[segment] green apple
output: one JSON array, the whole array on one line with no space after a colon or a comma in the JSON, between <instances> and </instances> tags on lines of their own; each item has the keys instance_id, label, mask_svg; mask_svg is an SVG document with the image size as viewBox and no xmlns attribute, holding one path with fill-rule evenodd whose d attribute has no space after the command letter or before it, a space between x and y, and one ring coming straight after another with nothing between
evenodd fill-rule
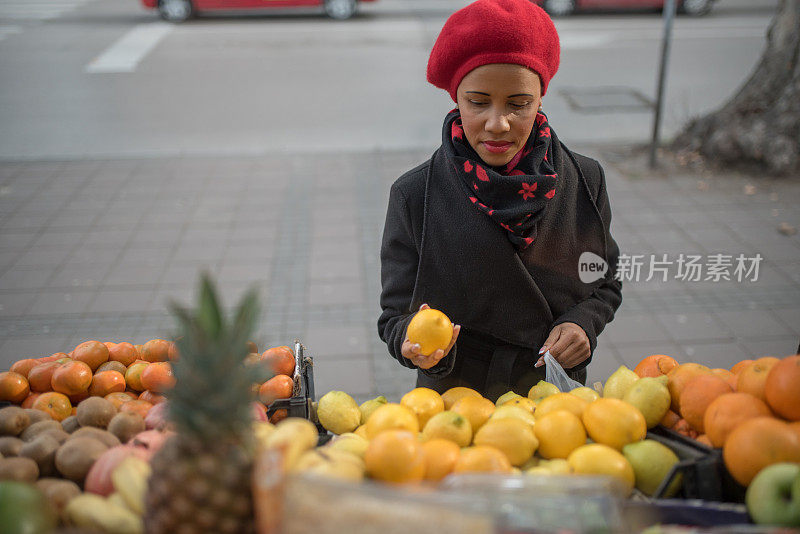
<instances>
[{"instance_id":1,"label":"green apple","mask_svg":"<svg viewBox=\"0 0 800 534\"><path fill-rule=\"evenodd\" d=\"M755 523L772 525L777 526L800 527L800 464L794 463L777 463L766 467L759 472L748 487L745 499L748 511Z\"/></svg>"}]
</instances>

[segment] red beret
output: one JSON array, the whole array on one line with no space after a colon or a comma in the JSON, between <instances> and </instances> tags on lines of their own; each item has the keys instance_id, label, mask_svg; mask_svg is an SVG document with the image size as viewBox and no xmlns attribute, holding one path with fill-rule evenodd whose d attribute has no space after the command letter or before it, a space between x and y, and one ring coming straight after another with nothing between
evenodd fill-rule
<instances>
[{"instance_id":1,"label":"red beret","mask_svg":"<svg viewBox=\"0 0 800 534\"><path fill-rule=\"evenodd\" d=\"M447 90L454 101L457 101L457 89L462 79L472 70L485 64L498 63L518 64L530 68L540 76L543 96L550 80L559 68L560 50L559 36L551 19L544 10L529 0L478 0L452 14L446 22L432 49L427 68L427 80L435 86Z\"/></svg>"}]
</instances>

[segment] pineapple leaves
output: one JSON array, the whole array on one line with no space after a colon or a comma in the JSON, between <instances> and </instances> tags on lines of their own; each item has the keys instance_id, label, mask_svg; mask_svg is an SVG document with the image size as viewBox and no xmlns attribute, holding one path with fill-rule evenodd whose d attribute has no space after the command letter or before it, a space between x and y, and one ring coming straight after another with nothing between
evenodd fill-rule
<instances>
[{"instance_id":1,"label":"pineapple leaves","mask_svg":"<svg viewBox=\"0 0 800 534\"><path fill-rule=\"evenodd\" d=\"M201 280L200 295L200 305L198 311L198 320L202 329L212 337L216 337L224 327L224 319L220 310L219 301L212 281L207 273L203 273Z\"/></svg>"}]
</instances>

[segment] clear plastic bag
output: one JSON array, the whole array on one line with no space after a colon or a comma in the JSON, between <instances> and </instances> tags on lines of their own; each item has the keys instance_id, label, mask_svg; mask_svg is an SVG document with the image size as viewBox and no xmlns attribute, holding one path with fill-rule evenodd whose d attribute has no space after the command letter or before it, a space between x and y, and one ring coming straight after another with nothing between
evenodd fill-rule
<instances>
[{"instance_id":1,"label":"clear plastic bag","mask_svg":"<svg viewBox=\"0 0 800 534\"><path fill-rule=\"evenodd\" d=\"M561 366L555 359L548 350L544 355L544 360L546 367L546 381L556 386L561 392L568 392L578 387L582 387L582 384L570 378Z\"/></svg>"}]
</instances>

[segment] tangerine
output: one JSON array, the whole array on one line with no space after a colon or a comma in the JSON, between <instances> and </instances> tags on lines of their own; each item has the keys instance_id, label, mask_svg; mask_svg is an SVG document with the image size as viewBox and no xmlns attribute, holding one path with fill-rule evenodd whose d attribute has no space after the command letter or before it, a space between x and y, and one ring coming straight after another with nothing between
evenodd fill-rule
<instances>
[{"instance_id":1,"label":"tangerine","mask_svg":"<svg viewBox=\"0 0 800 534\"><path fill-rule=\"evenodd\" d=\"M58 392L46 392L38 396L33 403L32 408L45 412L53 419L60 422L72 415L73 409L72 404L67 396Z\"/></svg>"},{"instance_id":2,"label":"tangerine","mask_svg":"<svg viewBox=\"0 0 800 534\"><path fill-rule=\"evenodd\" d=\"M446 439L436 438L423 443L422 447L425 460L425 469L424 480L438 481L453 472L456 464L460 456L460 449L458 445L451 441Z\"/></svg>"},{"instance_id":3,"label":"tangerine","mask_svg":"<svg viewBox=\"0 0 800 534\"><path fill-rule=\"evenodd\" d=\"M144 368L141 374L141 384L145 390L150 390L157 393L162 393L174 387L176 380L173 373L172 365L167 361L152 362Z\"/></svg>"},{"instance_id":4,"label":"tangerine","mask_svg":"<svg viewBox=\"0 0 800 534\"><path fill-rule=\"evenodd\" d=\"M395 403L387 403L376 409L370 416L365 423L368 439L373 439L386 430L399 429L410 431L416 435L419 431L419 421L415 414L408 407Z\"/></svg>"},{"instance_id":5,"label":"tangerine","mask_svg":"<svg viewBox=\"0 0 800 534\"><path fill-rule=\"evenodd\" d=\"M263 403L268 406L278 399L283 399L290 398L293 393L294 384L293 379L285 375L276 375L262 384L259 389L259 400Z\"/></svg>"},{"instance_id":6,"label":"tangerine","mask_svg":"<svg viewBox=\"0 0 800 534\"><path fill-rule=\"evenodd\" d=\"M40 393L30 393L24 400L21 405L22 408L28 409L33 408L33 404L37 398L42 394Z\"/></svg>"},{"instance_id":7,"label":"tangerine","mask_svg":"<svg viewBox=\"0 0 800 534\"><path fill-rule=\"evenodd\" d=\"M165 362L169 360L170 342L162 339L151 339L144 344L140 352L140 357L149 362Z\"/></svg>"},{"instance_id":8,"label":"tangerine","mask_svg":"<svg viewBox=\"0 0 800 534\"><path fill-rule=\"evenodd\" d=\"M661 354L656 354L643 358L634 369L634 372L640 377L656 377L664 375L679 365L675 359L669 356Z\"/></svg>"},{"instance_id":9,"label":"tangerine","mask_svg":"<svg viewBox=\"0 0 800 534\"><path fill-rule=\"evenodd\" d=\"M72 359L81 361L89 365L93 372L103 363L109 360L109 351L107 346L100 342L92 340L81 343L73 350Z\"/></svg>"},{"instance_id":10,"label":"tangerine","mask_svg":"<svg viewBox=\"0 0 800 534\"><path fill-rule=\"evenodd\" d=\"M723 447L723 459L728 470L736 481L745 486L749 485L752 480L760 470L769 465L781 462L800 462L800 440L795 432L784 422L772 417L757 417L748 420L736 427L730 434Z\"/></svg>"},{"instance_id":11,"label":"tangerine","mask_svg":"<svg viewBox=\"0 0 800 534\"><path fill-rule=\"evenodd\" d=\"M30 358L20 360L14 363L9 370L12 372L15 372L21 375L27 379L28 374L31 369L40 363L38 360Z\"/></svg>"},{"instance_id":12,"label":"tangerine","mask_svg":"<svg viewBox=\"0 0 800 534\"><path fill-rule=\"evenodd\" d=\"M68 396L75 395L86 392L92 382L92 370L89 365L81 361L75 360L62 364L54 370L51 380L51 390L62 393Z\"/></svg>"},{"instance_id":13,"label":"tangerine","mask_svg":"<svg viewBox=\"0 0 800 534\"><path fill-rule=\"evenodd\" d=\"M154 405L161 403L167 400L165 396L161 395L149 390L146 390L138 396L138 399L144 401L149 402ZM259 405L263 406L260 402Z\"/></svg>"},{"instance_id":14,"label":"tangerine","mask_svg":"<svg viewBox=\"0 0 800 534\"><path fill-rule=\"evenodd\" d=\"M130 365L127 369L124 375L126 381L127 387L138 392L142 391L146 389L143 385L141 379L142 372L148 367L149 363L145 361L137 361Z\"/></svg>"},{"instance_id":15,"label":"tangerine","mask_svg":"<svg viewBox=\"0 0 800 534\"><path fill-rule=\"evenodd\" d=\"M767 378L771 369L781 361L773 357L764 357L756 360L750 365L744 368L738 375L736 391L748 393L766 402L766 396L765 391Z\"/></svg>"},{"instance_id":16,"label":"tangerine","mask_svg":"<svg viewBox=\"0 0 800 534\"><path fill-rule=\"evenodd\" d=\"M51 380L55 371L61 364L54 361L49 361L35 366L28 372L28 380L31 391L38 392L45 392L52 391Z\"/></svg>"},{"instance_id":17,"label":"tangerine","mask_svg":"<svg viewBox=\"0 0 800 534\"><path fill-rule=\"evenodd\" d=\"M555 411L561 410L565 410L573 413L576 417L581 418L586 408L590 403L583 399L569 393L557 393L544 398L539 402L534 413L534 417L538 420L541 417Z\"/></svg>"},{"instance_id":18,"label":"tangerine","mask_svg":"<svg viewBox=\"0 0 800 534\"><path fill-rule=\"evenodd\" d=\"M120 363L126 367L132 364L135 360L139 358L139 354L134 345L128 342L120 342L112 345L109 349L109 361L115 361Z\"/></svg>"},{"instance_id":19,"label":"tangerine","mask_svg":"<svg viewBox=\"0 0 800 534\"><path fill-rule=\"evenodd\" d=\"M734 375L738 375L743 369L747 367L755 361L751 359L745 359L735 364L730 370Z\"/></svg>"},{"instance_id":20,"label":"tangerine","mask_svg":"<svg viewBox=\"0 0 800 534\"><path fill-rule=\"evenodd\" d=\"M128 401L135 400L137 396L134 396L127 392L114 392L105 396L104 398L113 404L116 410L119 411L121 405Z\"/></svg>"},{"instance_id":21,"label":"tangerine","mask_svg":"<svg viewBox=\"0 0 800 534\"><path fill-rule=\"evenodd\" d=\"M421 481L425 477L426 467L426 460L422 445L414 433L404 430L393 429L385 431L374 437L369 443L364 458L367 471L372 478L391 483L405 483Z\"/></svg>"},{"instance_id":22,"label":"tangerine","mask_svg":"<svg viewBox=\"0 0 800 534\"><path fill-rule=\"evenodd\" d=\"M137 400L131 400L122 404L119 409L119 412L124 413L131 413L140 415L144 418L153 406L152 404L143 400Z\"/></svg>"},{"instance_id":23,"label":"tangerine","mask_svg":"<svg viewBox=\"0 0 800 534\"><path fill-rule=\"evenodd\" d=\"M681 394L680 401L681 415L689 424L693 428L700 433L705 432L704 423L704 415L709 405L718 397L724 394L733 392L733 390L727 382L721 378L713 374L708 374L695 377L687 383Z\"/></svg>"},{"instance_id":24,"label":"tangerine","mask_svg":"<svg viewBox=\"0 0 800 534\"><path fill-rule=\"evenodd\" d=\"M30 389L28 381L22 374L12 371L0 372L0 401L8 401L17 404L21 403L30 395Z\"/></svg>"},{"instance_id":25,"label":"tangerine","mask_svg":"<svg viewBox=\"0 0 800 534\"><path fill-rule=\"evenodd\" d=\"M125 391L126 387L125 379L122 373L112 370L100 372L94 375L88 390L90 396L106 396L112 393L121 393Z\"/></svg>"},{"instance_id":26,"label":"tangerine","mask_svg":"<svg viewBox=\"0 0 800 534\"><path fill-rule=\"evenodd\" d=\"M679 404L680 396L684 387L693 378L705 374L710 374L711 370L707 367L703 365L695 363L685 363L674 368L667 374L668 378L667 386L671 397L671 408L675 413L680 413L680 408Z\"/></svg>"},{"instance_id":27,"label":"tangerine","mask_svg":"<svg viewBox=\"0 0 800 534\"><path fill-rule=\"evenodd\" d=\"M721 395L709 405L704 416L704 426L705 432L714 447L721 448L730 434L736 427L748 419L772 415L767 405L759 399L747 393L736 392Z\"/></svg>"},{"instance_id":28,"label":"tangerine","mask_svg":"<svg viewBox=\"0 0 800 534\"><path fill-rule=\"evenodd\" d=\"M767 403L776 414L790 421L800 421L800 354L785 358L773 366L767 377L765 388L765 395Z\"/></svg>"},{"instance_id":29,"label":"tangerine","mask_svg":"<svg viewBox=\"0 0 800 534\"><path fill-rule=\"evenodd\" d=\"M273 373L286 375L291 377L294 373L295 367L295 357L291 349L287 346L280 346L268 349L261 355L261 360L266 362L268 367Z\"/></svg>"}]
</instances>

